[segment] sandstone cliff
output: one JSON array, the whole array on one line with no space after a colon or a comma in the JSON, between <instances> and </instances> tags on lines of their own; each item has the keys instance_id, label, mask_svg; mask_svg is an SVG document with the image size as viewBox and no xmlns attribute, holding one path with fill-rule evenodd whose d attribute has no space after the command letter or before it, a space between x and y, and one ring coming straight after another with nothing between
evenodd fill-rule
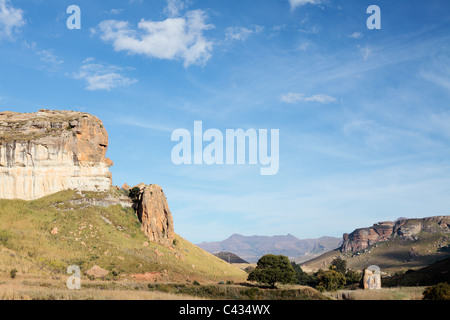
<instances>
[{"instance_id":1,"label":"sandstone cliff","mask_svg":"<svg viewBox=\"0 0 450 320\"><path fill-rule=\"evenodd\" d=\"M155 184L150 185L141 184L135 187L140 188L141 192L138 199L136 201L136 212L142 224L142 230L149 239L151 241L160 243L166 245L171 245L175 237L173 218L168 205L166 197L161 187Z\"/></svg>"},{"instance_id":2,"label":"sandstone cliff","mask_svg":"<svg viewBox=\"0 0 450 320\"><path fill-rule=\"evenodd\" d=\"M417 240L422 232L431 233L450 233L450 216L437 216L420 219L400 219L395 222L381 222L371 227L358 229L349 234L344 234L343 239L343 244L341 248L341 252L356 252L367 248L381 241L387 241L396 237L399 237L400 239L412 241Z\"/></svg>"},{"instance_id":3,"label":"sandstone cliff","mask_svg":"<svg viewBox=\"0 0 450 320\"><path fill-rule=\"evenodd\" d=\"M75 189L83 191L104 191L110 188L112 179L109 169L113 162L105 157L108 145L108 136L101 121L96 117L86 113L67 111L57 111L41 110L36 113L30 113L0 112L0 199L15 199L32 200L67 189Z\"/></svg>"}]
</instances>

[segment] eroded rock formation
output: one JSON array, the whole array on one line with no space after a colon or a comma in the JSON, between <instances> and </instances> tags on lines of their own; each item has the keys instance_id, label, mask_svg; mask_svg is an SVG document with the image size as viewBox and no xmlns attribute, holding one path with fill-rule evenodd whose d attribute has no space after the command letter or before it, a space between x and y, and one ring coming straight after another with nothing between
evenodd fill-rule
<instances>
[{"instance_id":1,"label":"eroded rock formation","mask_svg":"<svg viewBox=\"0 0 450 320\"><path fill-rule=\"evenodd\" d=\"M366 249L378 242L387 241L395 237L405 240L417 240L421 232L431 233L435 233L439 232L444 233L450 233L450 216L437 216L420 219L400 219L395 222L381 222L371 227L358 229L349 234L344 234L343 239L343 244L341 248L341 252L355 252Z\"/></svg>"},{"instance_id":2,"label":"eroded rock formation","mask_svg":"<svg viewBox=\"0 0 450 320\"><path fill-rule=\"evenodd\" d=\"M142 224L142 230L149 239L151 241L160 243L166 245L171 245L175 237L174 227L172 215L170 211L166 197L161 187L155 184L150 185L141 184L135 187L141 188L141 193L136 202L136 212Z\"/></svg>"},{"instance_id":3,"label":"eroded rock formation","mask_svg":"<svg viewBox=\"0 0 450 320\"><path fill-rule=\"evenodd\" d=\"M0 112L0 199L15 199L32 200L67 189L76 189L82 191L105 191L109 189L112 181L109 168L114 163L105 157L108 145L108 137L107 132L98 118L89 114L70 111L57 111L41 110L35 113Z\"/></svg>"}]
</instances>

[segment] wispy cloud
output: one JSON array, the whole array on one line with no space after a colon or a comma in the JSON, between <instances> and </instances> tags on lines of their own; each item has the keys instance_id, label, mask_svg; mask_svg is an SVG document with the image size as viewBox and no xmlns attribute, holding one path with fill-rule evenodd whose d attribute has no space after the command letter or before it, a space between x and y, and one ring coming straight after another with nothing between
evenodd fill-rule
<instances>
[{"instance_id":1,"label":"wispy cloud","mask_svg":"<svg viewBox=\"0 0 450 320\"><path fill-rule=\"evenodd\" d=\"M173 127L166 126L158 124L153 123L148 121L144 121L135 117L134 117L127 115L121 115L112 121L125 125L132 126L145 129L167 133L172 133L174 129Z\"/></svg>"},{"instance_id":2,"label":"wispy cloud","mask_svg":"<svg viewBox=\"0 0 450 320\"><path fill-rule=\"evenodd\" d=\"M355 32L349 36L350 38L359 39L363 37L363 34L360 32Z\"/></svg>"},{"instance_id":3,"label":"wispy cloud","mask_svg":"<svg viewBox=\"0 0 450 320\"><path fill-rule=\"evenodd\" d=\"M25 21L23 15L23 10L13 7L10 0L0 0L0 38L7 38L12 39L15 33L17 33L20 28L25 25Z\"/></svg>"},{"instance_id":4,"label":"wispy cloud","mask_svg":"<svg viewBox=\"0 0 450 320\"><path fill-rule=\"evenodd\" d=\"M292 103L305 102L315 102L323 104L326 104L331 103L336 101L336 98L323 94L317 94L309 97L302 93L298 93L290 92L289 93L283 94L281 97L281 101L287 103L294 104Z\"/></svg>"},{"instance_id":5,"label":"wispy cloud","mask_svg":"<svg viewBox=\"0 0 450 320\"><path fill-rule=\"evenodd\" d=\"M171 17L176 17L180 16L182 11L186 9L189 3L189 1L183 0L167 0L167 5L165 9L166 14L167 14Z\"/></svg>"},{"instance_id":6,"label":"wispy cloud","mask_svg":"<svg viewBox=\"0 0 450 320\"><path fill-rule=\"evenodd\" d=\"M257 25L250 28L242 27L228 27L225 31L226 42L227 41L244 41L248 39L252 34L256 34L262 32L264 29L264 27Z\"/></svg>"},{"instance_id":7,"label":"wispy cloud","mask_svg":"<svg viewBox=\"0 0 450 320\"><path fill-rule=\"evenodd\" d=\"M41 61L48 64L56 66L61 64L65 62L64 61L55 55L53 50L45 50L45 49L37 52L37 53L40 57Z\"/></svg>"},{"instance_id":8,"label":"wispy cloud","mask_svg":"<svg viewBox=\"0 0 450 320\"><path fill-rule=\"evenodd\" d=\"M322 0L289 0L290 5L292 10L297 9L295 8L300 7L309 4L313 5L317 5L322 3Z\"/></svg>"},{"instance_id":9,"label":"wispy cloud","mask_svg":"<svg viewBox=\"0 0 450 320\"><path fill-rule=\"evenodd\" d=\"M138 80L126 77L122 74L124 70L123 68L113 65L108 65L101 63L91 63L93 58L91 58L84 61L85 64L81 67L79 72L78 72L73 75L75 79L84 80L87 84L86 89L90 91L101 90L105 90L110 91L115 88L122 87L126 87L131 85L137 82Z\"/></svg>"},{"instance_id":10,"label":"wispy cloud","mask_svg":"<svg viewBox=\"0 0 450 320\"><path fill-rule=\"evenodd\" d=\"M163 21L149 21L142 19L138 24L138 29L133 29L128 22L124 21L108 20L101 22L98 27L94 32L99 32L102 40L106 42L111 42L115 51L125 51L131 54L137 54L146 56L152 58L171 60L175 60L179 59L183 60L185 67L195 64L204 64L210 59L213 46L213 42L206 39L204 32L215 26L206 23L207 16L203 10L196 10L187 12L184 17L174 18L170 18Z\"/></svg>"},{"instance_id":11,"label":"wispy cloud","mask_svg":"<svg viewBox=\"0 0 450 320\"><path fill-rule=\"evenodd\" d=\"M368 46L363 46L365 47L359 47L359 49L363 57L364 61L367 61L369 58L373 53L373 49Z\"/></svg>"},{"instance_id":12,"label":"wispy cloud","mask_svg":"<svg viewBox=\"0 0 450 320\"><path fill-rule=\"evenodd\" d=\"M118 15L122 13L123 9L111 9L107 12L110 14L114 15Z\"/></svg>"},{"instance_id":13,"label":"wispy cloud","mask_svg":"<svg viewBox=\"0 0 450 320\"><path fill-rule=\"evenodd\" d=\"M424 79L433 83L449 91L450 91L450 68L446 67L445 67L439 72L433 72L429 71L423 72L421 74Z\"/></svg>"}]
</instances>

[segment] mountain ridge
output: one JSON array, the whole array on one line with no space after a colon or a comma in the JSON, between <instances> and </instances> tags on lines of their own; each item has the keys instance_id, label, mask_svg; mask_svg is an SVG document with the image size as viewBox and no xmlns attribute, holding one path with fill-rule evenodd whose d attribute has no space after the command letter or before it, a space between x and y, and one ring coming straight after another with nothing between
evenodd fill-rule
<instances>
[{"instance_id":1,"label":"mountain ridge","mask_svg":"<svg viewBox=\"0 0 450 320\"><path fill-rule=\"evenodd\" d=\"M250 262L257 262L260 257L266 254L278 254L285 255L294 260L301 258L306 258L311 255L313 256L339 247L342 239L331 237L323 237L316 239L299 239L291 234L270 236L258 236L260 235L247 236L235 233L223 241L211 242L203 242L197 245L201 248L213 254L220 252L231 252L237 255L243 259Z\"/></svg>"},{"instance_id":2,"label":"mountain ridge","mask_svg":"<svg viewBox=\"0 0 450 320\"><path fill-rule=\"evenodd\" d=\"M379 222L370 227L355 229L352 233L343 235L343 245L339 248L302 263L302 268L307 271L314 271L320 269L327 269L335 257L340 257L346 260L349 268L355 270L361 270L375 264L388 273L392 273L425 267L450 256L450 216L432 216L430 217L409 219L405 218L398 219L394 222Z\"/></svg>"}]
</instances>

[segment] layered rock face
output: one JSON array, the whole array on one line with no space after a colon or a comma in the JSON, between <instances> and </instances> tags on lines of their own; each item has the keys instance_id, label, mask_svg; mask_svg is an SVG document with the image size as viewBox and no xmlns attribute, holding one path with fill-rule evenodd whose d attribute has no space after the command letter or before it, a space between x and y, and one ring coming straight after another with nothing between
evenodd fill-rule
<instances>
[{"instance_id":1,"label":"layered rock face","mask_svg":"<svg viewBox=\"0 0 450 320\"><path fill-rule=\"evenodd\" d=\"M24 114L12 112L0 112L0 199L15 199L32 200L67 189L76 189L82 191L105 191L110 188L112 181L109 169L112 165L112 161L105 157L108 145L108 136L101 121L96 117L86 113L67 111L58 111L40 110L39 112Z\"/></svg>"},{"instance_id":2,"label":"layered rock face","mask_svg":"<svg viewBox=\"0 0 450 320\"><path fill-rule=\"evenodd\" d=\"M136 187L141 188L141 195L137 202L136 212L142 224L142 230L149 239L151 241L160 243L164 245L171 245L175 237L173 218L168 205L166 197L161 187L157 185L147 185L141 184Z\"/></svg>"},{"instance_id":3,"label":"layered rock face","mask_svg":"<svg viewBox=\"0 0 450 320\"><path fill-rule=\"evenodd\" d=\"M420 232L435 233L450 233L450 216L437 216L420 219L401 219L394 222L381 222L371 227L367 228L358 229L349 234L344 234L343 239L343 244L341 248L341 252L356 252L367 248L378 242L387 241L395 237L399 237L400 239L413 241L418 239Z\"/></svg>"}]
</instances>

